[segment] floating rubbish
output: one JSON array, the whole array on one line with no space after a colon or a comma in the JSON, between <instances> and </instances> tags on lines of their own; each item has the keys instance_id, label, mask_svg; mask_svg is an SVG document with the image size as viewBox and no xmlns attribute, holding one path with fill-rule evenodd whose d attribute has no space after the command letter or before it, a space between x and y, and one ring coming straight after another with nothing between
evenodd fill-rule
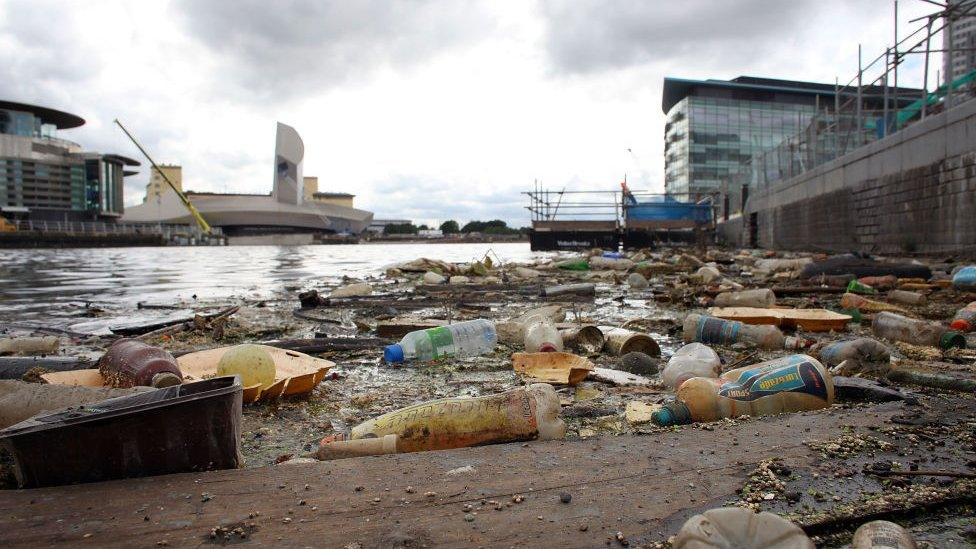
<instances>
[{"instance_id":1,"label":"floating rubbish","mask_svg":"<svg viewBox=\"0 0 976 549\"><path fill-rule=\"evenodd\" d=\"M43 337L26 337L0 338L0 355L23 355L46 354L56 353L60 346L60 341L58 337L52 336L45 336Z\"/></svg>"},{"instance_id":2,"label":"floating rubbish","mask_svg":"<svg viewBox=\"0 0 976 549\"><path fill-rule=\"evenodd\" d=\"M696 271L691 277L695 281L705 284L720 280L722 276L720 272L716 268L708 266L703 266Z\"/></svg>"},{"instance_id":3,"label":"floating rubbish","mask_svg":"<svg viewBox=\"0 0 976 549\"><path fill-rule=\"evenodd\" d=\"M658 364L656 359L642 352L633 351L635 352L629 352L619 357L617 361L617 368L623 371L643 376L654 375L658 372Z\"/></svg>"},{"instance_id":4,"label":"floating rubbish","mask_svg":"<svg viewBox=\"0 0 976 549\"><path fill-rule=\"evenodd\" d=\"M916 549L917 546L914 539L908 531L896 523L882 520L876 520L861 525L855 532L851 542L851 549Z\"/></svg>"},{"instance_id":5,"label":"floating rubbish","mask_svg":"<svg viewBox=\"0 0 976 549\"><path fill-rule=\"evenodd\" d=\"M119 339L114 342L98 362L99 371L108 386L125 388L135 386L166 387L182 383L183 375L176 360L169 352L134 339Z\"/></svg>"},{"instance_id":6,"label":"floating rubbish","mask_svg":"<svg viewBox=\"0 0 976 549\"><path fill-rule=\"evenodd\" d=\"M235 377L220 377L203 381L141 392L40 415L0 431L0 440L14 458L18 485L22 487L48 486L195 471L236 468L243 464L240 450L241 430L241 385ZM53 456L65 456L71 459L51 459Z\"/></svg>"},{"instance_id":7,"label":"floating rubbish","mask_svg":"<svg viewBox=\"0 0 976 549\"><path fill-rule=\"evenodd\" d=\"M590 270L590 263L585 259L570 259L555 263L554 265L557 269L573 271L585 271Z\"/></svg>"},{"instance_id":8,"label":"floating rubbish","mask_svg":"<svg viewBox=\"0 0 976 549\"><path fill-rule=\"evenodd\" d=\"M956 289L971 290L976 289L976 265L971 265L960 268L953 276L952 284Z\"/></svg>"},{"instance_id":9,"label":"floating rubbish","mask_svg":"<svg viewBox=\"0 0 976 549\"><path fill-rule=\"evenodd\" d=\"M354 427L349 434L324 438L315 456L324 460L382 453L398 453L439 450L518 441L563 439L567 427L558 416L560 409L559 398L552 386L545 384L533 384L528 387L480 397L442 399L418 404L385 414Z\"/></svg>"},{"instance_id":10,"label":"floating rubbish","mask_svg":"<svg viewBox=\"0 0 976 549\"><path fill-rule=\"evenodd\" d=\"M846 375L851 375L859 373L872 373L885 374L890 368L890 352L884 344L871 338L857 338L855 339L832 342L826 342L815 345L811 350L811 354L818 357L825 366L832 367L837 367L844 363L843 371L839 370L834 373Z\"/></svg>"},{"instance_id":11,"label":"floating rubbish","mask_svg":"<svg viewBox=\"0 0 976 549\"><path fill-rule=\"evenodd\" d=\"M672 548L680 549L815 549L815 545L799 527L790 521L770 512L757 513L750 509L739 507L726 507L709 510L688 519L675 537Z\"/></svg>"},{"instance_id":12,"label":"floating rubbish","mask_svg":"<svg viewBox=\"0 0 976 549\"><path fill-rule=\"evenodd\" d=\"M962 333L947 329L938 323L913 319L890 312L881 312L875 316L871 326L874 335L894 341L900 341L917 345L931 346L946 349L954 347L965 348L966 340Z\"/></svg>"},{"instance_id":13,"label":"floating rubbish","mask_svg":"<svg viewBox=\"0 0 976 549\"><path fill-rule=\"evenodd\" d=\"M887 374L887 379L895 382L912 384L940 389L950 390L969 393L976 391L976 380L959 378L941 374L936 374L920 372L898 368L893 368Z\"/></svg>"},{"instance_id":14,"label":"floating rubbish","mask_svg":"<svg viewBox=\"0 0 976 549\"><path fill-rule=\"evenodd\" d=\"M782 332L774 326L764 325L753 326L736 321L696 314L690 314L684 319L682 335L685 342L698 342L709 344L731 345L739 342L757 346L767 349L783 349L785 342Z\"/></svg>"},{"instance_id":15,"label":"floating rubbish","mask_svg":"<svg viewBox=\"0 0 976 549\"><path fill-rule=\"evenodd\" d=\"M730 307L725 308L713 307L708 312L713 317L737 321L752 325L772 325L787 329L801 328L805 331L812 332L843 331L851 320L851 316L824 309L805 309Z\"/></svg>"},{"instance_id":16,"label":"floating rubbish","mask_svg":"<svg viewBox=\"0 0 976 549\"><path fill-rule=\"evenodd\" d=\"M715 306L720 307L748 307L767 308L775 305L776 297L773 291L768 289L757 289L735 292L724 292L717 295L714 301Z\"/></svg>"},{"instance_id":17,"label":"floating rubbish","mask_svg":"<svg viewBox=\"0 0 976 549\"><path fill-rule=\"evenodd\" d=\"M890 301L906 305L920 306L926 304L927 300L926 296L918 292L902 290L889 290L886 295L886 299Z\"/></svg>"},{"instance_id":18,"label":"floating rubbish","mask_svg":"<svg viewBox=\"0 0 976 549\"><path fill-rule=\"evenodd\" d=\"M659 357L661 353L660 347L654 339L646 334L635 332L622 328L607 327L601 326L600 328L606 339L604 350L610 354L616 356L620 356L632 352L641 352L653 357Z\"/></svg>"},{"instance_id":19,"label":"floating rubbish","mask_svg":"<svg viewBox=\"0 0 976 549\"><path fill-rule=\"evenodd\" d=\"M563 385L575 385L584 380L594 367L593 363L584 357L562 352L530 352L528 353L514 353L512 357L513 369L534 382L547 383Z\"/></svg>"},{"instance_id":20,"label":"floating rubbish","mask_svg":"<svg viewBox=\"0 0 976 549\"><path fill-rule=\"evenodd\" d=\"M577 283L579 284L560 285L556 286L544 287L541 291L541 297L552 297L565 295L588 296L595 296L595 285L591 283Z\"/></svg>"},{"instance_id":21,"label":"floating rubbish","mask_svg":"<svg viewBox=\"0 0 976 549\"><path fill-rule=\"evenodd\" d=\"M885 275L883 276L865 276L858 279L858 282L875 290L888 290L893 288L898 284L899 280L895 275Z\"/></svg>"},{"instance_id":22,"label":"floating rubbish","mask_svg":"<svg viewBox=\"0 0 976 549\"><path fill-rule=\"evenodd\" d=\"M973 330L976 325L976 301L973 301L958 311L951 322L950 327L961 332L969 332Z\"/></svg>"},{"instance_id":23,"label":"floating rubbish","mask_svg":"<svg viewBox=\"0 0 976 549\"><path fill-rule=\"evenodd\" d=\"M271 386L274 382L276 375L276 370L274 361L266 347L252 344L242 344L226 350L221 357L217 365L217 376L239 375L243 387L259 386L263 390Z\"/></svg>"},{"instance_id":24,"label":"floating rubbish","mask_svg":"<svg viewBox=\"0 0 976 549\"><path fill-rule=\"evenodd\" d=\"M384 360L389 363L396 363L418 361L427 361L451 356L455 357L476 356L491 352L497 343L497 337L494 324L490 320L478 319L435 328L410 332L398 343L385 347Z\"/></svg>"},{"instance_id":25,"label":"floating rubbish","mask_svg":"<svg viewBox=\"0 0 976 549\"><path fill-rule=\"evenodd\" d=\"M616 258L610 258L598 256L594 256L589 259L588 263L590 270L613 270L624 271L628 270L634 266L634 263L628 259Z\"/></svg>"},{"instance_id":26,"label":"floating rubbish","mask_svg":"<svg viewBox=\"0 0 976 549\"><path fill-rule=\"evenodd\" d=\"M850 293L860 294L865 295L874 295L879 292L874 288L857 280L851 280L846 289Z\"/></svg>"},{"instance_id":27,"label":"floating rubbish","mask_svg":"<svg viewBox=\"0 0 976 549\"><path fill-rule=\"evenodd\" d=\"M607 383L618 386L645 386L652 385L652 380L646 377L624 371L607 368L595 367L588 377L588 379Z\"/></svg>"},{"instance_id":28,"label":"floating rubbish","mask_svg":"<svg viewBox=\"0 0 976 549\"><path fill-rule=\"evenodd\" d=\"M841 296L840 305L842 308L855 309L865 312L892 312L904 314L909 314L904 308L894 305L873 300L868 299L858 295L850 293L846 293Z\"/></svg>"},{"instance_id":29,"label":"floating rubbish","mask_svg":"<svg viewBox=\"0 0 976 549\"><path fill-rule=\"evenodd\" d=\"M585 354L592 354L600 352L604 346L605 342L605 338L601 330L595 324L565 329L560 329L559 333L563 342L564 348L569 348Z\"/></svg>"},{"instance_id":30,"label":"floating rubbish","mask_svg":"<svg viewBox=\"0 0 976 549\"><path fill-rule=\"evenodd\" d=\"M677 389L685 381L694 377L704 377L717 378L721 372L721 361L716 352L702 343L694 342L685 345L678 349L668 362L661 374L662 380L666 386L672 389Z\"/></svg>"},{"instance_id":31,"label":"floating rubbish","mask_svg":"<svg viewBox=\"0 0 976 549\"><path fill-rule=\"evenodd\" d=\"M446 283L447 279L442 275L432 271L429 271L424 274L422 279L424 284L428 284L433 285Z\"/></svg>"},{"instance_id":32,"label":"floating rubbish","mask_svg":"<svg viewBox=\"0 0 976 549\"><path fill-rule=\"evenodd\" d=\"M564 346L562 336L551 319L544 315L540 314L527 318L522 325L524 350L529 353L550 352L561 352Z\"/></svg>"},{"instance_id":33,"label":"floating rubbish","mask_svg":"<svg viewBox=\"0 0 976 549\"><path fill-rule=\"evenodd\" d=\"M893 263L883 262L851 254L844 254L829 257L825 260L805 265L801 271L800 278L808 278L822 274L831 275L853 274L858 277L893 275L899 278L921 278L927 280L931 278L932 274L931 270L928 266L909 263Z\"/></svg>"},{"instance_id":34,"label":"floating rubbish","mask_svg":"<svg viewBox=\"0 0 976 549\"><path fill-rule=\"evenodd\" d=\"M830 375L819 361L807 355L793 355L733 370L722 374L718 379L699 377L688 379L677 389L677 401L666 405L655 414L655 423L664 426L696 422L706 422L745 415L758 416L819 409L831 406L834 398L834 389Z\"/></svg>"},{"instance_id":35,"label":"floating rubbish","mask_svg":"<svg viewBox=\"0 0 976 549\"><path fill-rule=\"evenodd\" d=\"M638 401L631 401L626 404L625 411L625 418L629 424L636 425L640 425L650 423L654 412L661 407L658 405L653 405Z\"/></svg>"},{"instance_id":36,"label":"floating rubbish","mask_svg":"<svg viewBox=\"0 0 976 549\"><path fill-rule=\"evenodd\" d=\"M638 290L642 290L648 288L649 283L645 276L639 273L635 272L629 275L627 279L627 284L631 289Z\"/></svg>"},{"instance_id":37,"label":"floating rubbish","mask_svg":"<svg viewBox=\"0 0 976 549\"><path fill-rule=\"evenodd\" d=\"M812 262L812 258L797 258L795 259L761 259L755 262L755 268L760 271L770 272L787 271L795 271L803 268ZM809 276L805 276L802 278L809 278Z\"/></svg>"},{"instance_id":38,"label":"floating rubbish","mask_svg":"<svg viewBox=\"0 0 976 549\"><path fill-rule=\"evenodd\" d=\"M0 380L0 428L4 428L25 420L43 411L58 410L72 406L102 401L111 398L133 394L137 392L153 390L147 387L139 387L122 389L106 387L68 387L37 383L29 383L17 380Z\"/></svg>"},{"instance_id":39,"label":"floating rubbish","mask_svg":"<svg viewBox=\"0 0 976 549\"><path fill-rule=\"evenodd\" d=\"M370 285L363 283L357 283L340 287L334 290L329 294L328 298L341 298L367 296L372 294L372 288Z\"/></svg>"}]
</instances>

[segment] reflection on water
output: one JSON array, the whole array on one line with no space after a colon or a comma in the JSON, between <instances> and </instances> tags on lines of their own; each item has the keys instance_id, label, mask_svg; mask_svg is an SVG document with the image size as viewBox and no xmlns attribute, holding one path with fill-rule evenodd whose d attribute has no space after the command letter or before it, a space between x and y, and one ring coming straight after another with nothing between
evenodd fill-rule
<instances>
[{"instance_id":1,"label":"reflection on water","mask_svg":"<svg viewBox=\"0 0 976 549\"><path fill-rule=\"evenodd\" d=\"M120 309L134 308L139 301L161 303L193 299L210 300L242 297L263 299L313 281L334 280L344 275L356 277L379 274L390 264L426 256L452 262L462 262L482 258L490 248L503 261L523 261L533 256L527 243L490 244L371 244L349 245L131 248L44 250L0 250L0 320L40 318L64 308L78 308L89 302L103 308Z\"/></svg>"}]
</instances>

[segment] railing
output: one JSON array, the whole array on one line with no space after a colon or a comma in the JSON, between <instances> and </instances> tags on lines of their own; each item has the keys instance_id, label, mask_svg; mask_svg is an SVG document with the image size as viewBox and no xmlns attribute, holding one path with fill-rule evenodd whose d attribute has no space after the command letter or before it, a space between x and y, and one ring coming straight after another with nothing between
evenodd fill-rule
<instances>
[{"instance_id":1,"label":"railing","mask_svg":"<svg viewBox=\"0 0 976 549\"><path fill-rule=\"evenodd\" d=\"M537 187L532 191L523 193L529 200L527 207L534 225L563 222L611 224L617 228L626 227L629 220L633 226L650 224L673 225L691 224L700 225L711 223L714 218L714 205L719 193L687 193L665 194L636 190L625 193L621 190L609 191L552 191Z\"/></svg>"},{"instance_id":2,"label":"railing","mask_svg":"<svg viewBox=\"0 0 976 549\"><path fill-rule=\"evenodd\" d=\"M114 223L69 221L25 220L8 221L19 231L46 233L60 233L78 235L159 235L168 240L176 238L201 237L202 233L199 228L188 225L170 225L158 223L153 224L137 223ZM213 235L221 235L220 228L213 228Z\"/></svg>"}]
</instances>

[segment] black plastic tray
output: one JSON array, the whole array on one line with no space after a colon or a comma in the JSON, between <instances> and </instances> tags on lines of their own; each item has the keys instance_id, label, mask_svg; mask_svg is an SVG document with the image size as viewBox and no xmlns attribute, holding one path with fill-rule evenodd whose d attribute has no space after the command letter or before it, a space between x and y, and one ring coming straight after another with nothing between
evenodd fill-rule
<instances>
[{"instance_id":1,"label":"black plastic tray","mask_svg":"<svg viewBox=\"0 0 976 549\"><path fill-rule=\"evenodd\" d=\"M226 376L126 396L37 416L0 431L0 441L13 456L18 484L22 487L48 486L123 478L240 467L243 461L240 450L242 411L242 388L238 376Z\"/></svg>"}]
</instances>

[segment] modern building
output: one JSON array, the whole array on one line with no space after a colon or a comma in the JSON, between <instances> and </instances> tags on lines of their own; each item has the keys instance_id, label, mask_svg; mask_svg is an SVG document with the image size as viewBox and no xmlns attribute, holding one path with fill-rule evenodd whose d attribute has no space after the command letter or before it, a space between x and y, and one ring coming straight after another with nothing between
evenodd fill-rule
<instances>
[{"instance_id":1,"label":"modern building","mask_svg":"<svg viewBox=\"0 0 976 549\"><path fill-rule=\"evenodd\" d=\"M976 0L949 0L948 4L955 9L958 14L943 31L942 49L944 50L943 57L942 80L947 82L957 79L976 70ZM952 48L951 59L948 52Z\"/></svg>"},{"instance_id":2,"label":"modern building","mask_svg":"<svg viewBox=\"0 0 976 549\"><path fill-rule=\"evenodd\" d=\"M85 122L82 118L66 112L39 106L0 100L0 214L9 219L22 219L52 221L113 221L123 214L123 198L124 178L137 173L126 168L140 165L137 161L120 155L85 152L79 144L59 137L58 131L82 126Z\"/></svg>"},{"instance_id":3,"label":"modern building","mask_svg":"<svg viewBox=\"0 0 976 549\"><path fill-rule=\"evenodd\" d=\"M808 127L815 114L834 110L835 85L741 76L730 80L691 80L668 77L664 79L662 107L666 115L665 136L665 191L682 199L716 192L756 155L779 145L785 138L796 135ZM862 95L865 113L879 112L882 107L883 89L879 87L864 88ZM899 103L903 105L919 97L920 90L900 88L901 94Z\"/></svg>"},{"instance_id":4,"label":"modern building","mask_svg":"<svg viewBox=\"0 0 976 549\"><path fill-rule=\"evenodd\" d=\"M143 202L146 202L152 199L158 202L164 192L170 192L171 188L166 181L167 178L178 190L183 191L182 182L182 167L178 165L172 165L162 164L151 168L151 173L150 180L146 188L146 193Z\"/></svg>"},{"instance_id":5,"label":"modern building","mask_svg":"<svg viewBox=\"0 0 976 549\"><path fill-rule=\"evenodd\" d=\"M353 208L354 199L355 195L337 192L319 192L318 182L318 178L313 176L304 176L304 200L319 203L336 205L351 208Z\"/></svg>"},{"instance_id":6,"label":"modern building","mask_svg":"<svg viewBox=\"0 0 976 549\"><path fill-rule=\"evenodd\" d=\"M351 207L351 194L347 205L315 199L314 194L327 195L331 193L317 193L317 178L312 200L306 199L306 181L303 175L304 144L294 128L278 122L277 129L272 191L268 194L235 194L186 191L185 195L211 226L220 228L227 237L271 236L289 234L331 234L340 233L361 234L372 221L373 213ZM149 222L169 224L193 224L192 217L176 193L164 188L158 198L126 209L124 220L134 222Z\"/></svg>"}]
</instances>

